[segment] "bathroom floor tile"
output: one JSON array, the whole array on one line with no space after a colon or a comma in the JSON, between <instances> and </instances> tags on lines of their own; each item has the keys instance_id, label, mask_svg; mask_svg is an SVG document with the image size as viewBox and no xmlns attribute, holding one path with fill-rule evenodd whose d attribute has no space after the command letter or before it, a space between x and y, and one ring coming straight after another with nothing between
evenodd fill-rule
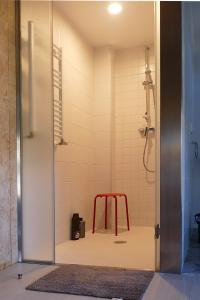
<instances>
[{"instance_id":1,"label":"bathroom floor tile","mask_svg":"<svg viewBox=\"0 0 200 300\"><path fill-rule=\"evenodd\" d=\"M73 264L79 264L103 266L120 267L139 269L143 269L154 270L155 262L155 252L154 227L135 227L133 226L129 232L126 228L121 228L117 237L115 235L113 231L107 230L97 231L92 235L92 231L86 232L86 238L80 239L76 241L66 241L65 243L59 244L56 248L56 263Z\"/></svg>"},{"instance_id":2,"label":"bathroom floor tile","mask_svg":"<svg viewBox=\"0 0 200 300\"><path fill-rule=\"evenodd\" d=\"M25 287L39 277L43 276L57 266L46 266L31 264L16 264L0 272L0 300L62 300L85 300L100 299L96 298L81 296L60 294L46 293L37 292L31 291L26 291ZM199 299L200 289L200 274L194 274L194 273L178 275L170 274L164 274L156 273L146 292L143 297L143 300L195 300ZM23 273L23 277L20 281L17 278L18 271Z\"/></svg>"}]
</instances>

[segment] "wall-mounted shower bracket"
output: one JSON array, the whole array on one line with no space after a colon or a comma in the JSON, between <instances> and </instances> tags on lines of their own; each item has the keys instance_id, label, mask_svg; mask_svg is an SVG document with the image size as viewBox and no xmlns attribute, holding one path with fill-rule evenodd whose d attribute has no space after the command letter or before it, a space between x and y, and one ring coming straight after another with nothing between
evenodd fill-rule
<instances>
[{"instance_id":1,"label":"wall-mounted shower bracket","mask_svg":"<svg viewBox=\"0 0 200 300\"><path fill-rule=\"evenodd\" d=\"M144 83L143 84L144 88L150 87L148 88L152 89L154 88L153 82L150 80L146 80L142 82Z\"/></svg>"},{"instance_id":2,"label":"wall-mounted shower bracket","mask_svg":"<svg viewBox=\"0 0 200 300\"><path fill-rule=\"evenodd\" d=\"M155 127L146 127L148 126L140 128L138 130L143 137L146 137L147 133L151 133L150 132L154 133L155 131Z\"/></svg>"}]
</instances>

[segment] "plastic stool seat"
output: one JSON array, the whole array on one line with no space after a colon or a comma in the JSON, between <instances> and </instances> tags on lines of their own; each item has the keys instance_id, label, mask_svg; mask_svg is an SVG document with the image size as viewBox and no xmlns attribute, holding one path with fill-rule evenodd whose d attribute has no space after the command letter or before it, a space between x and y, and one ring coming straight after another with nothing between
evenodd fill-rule
<instances>
[{"instance_id":1,"label":"plastic stool seat","mask_svg":"<svg viewBox=\"0 0 200 300\"><path fill-rule=\"evenodd\" d=\"M104 194L97 194L96 197L107 197L105 196L109 197L120 196L118 197L126 196L126 194L122 193L106 193Z\"/></svg>"}]
</instances>

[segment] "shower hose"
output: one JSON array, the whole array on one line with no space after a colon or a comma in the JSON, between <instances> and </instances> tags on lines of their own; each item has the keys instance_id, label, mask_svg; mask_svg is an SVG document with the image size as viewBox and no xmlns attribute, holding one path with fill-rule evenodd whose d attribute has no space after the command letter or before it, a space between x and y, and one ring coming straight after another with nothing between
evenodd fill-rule
<instances>
[{"instance_id":1,"label":"shower hose","mask_svg":"<svg viewBox=\"0 0 200 300\"><path fill-rule=\"evenodd\" d=\"M145 142L143 154L143 163L144 167L147 172L154 173L155 171L148 168L147 164L145 160L147 150L147 146L149 135L149 129L148 127L146 131Z\"/></svg>"}]
</instances>

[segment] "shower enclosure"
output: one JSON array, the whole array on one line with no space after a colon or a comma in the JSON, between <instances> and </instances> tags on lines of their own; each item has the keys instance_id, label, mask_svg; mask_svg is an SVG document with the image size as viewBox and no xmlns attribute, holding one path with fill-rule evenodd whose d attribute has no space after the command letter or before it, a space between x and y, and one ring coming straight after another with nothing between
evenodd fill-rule
<instances>
[{"instance_id":1,"label":"shower enclosure","mask_svg":"<svg viewBox=\"0 0 200 300\"><path fill-rule=\"evenodd\" d=\"M157 223L155 178L156 174L155 157L155 142L157 134L156 115L156 80L155 76L154 41L145 49L143 45L120 49L107 45L103 47L95 47L88 44L84 37L77 33L68 19L63 17L62 10L63 3L54 4L48 1L37 2L37 5L31 1L21 1L21 59L22 81L22 129L21 133L22 149L22 230L20 238L22 242L21 257L22 261L36 261L55 262L55 246L70 240L70 222L73 213L78 212L86 219L86 228L89 233L91 228L93 199L95 194L107 192L127 192L129 205L131 211L130 216L133 227L149 227L153 258L153 265L155 265L155 254L154 227ZM102 207L97 222L100 228L102 221ZM112 204L110 210L110 228L112 228ZM119 218L119 225L123 227L123 214ZM143 135L137 130L143 127ZM119 205L119 211L123 212L123 207ZM141 117L145 110L145 117ZM97 6L102 4L97 1Z\"/></svg>"}]
</instances>

